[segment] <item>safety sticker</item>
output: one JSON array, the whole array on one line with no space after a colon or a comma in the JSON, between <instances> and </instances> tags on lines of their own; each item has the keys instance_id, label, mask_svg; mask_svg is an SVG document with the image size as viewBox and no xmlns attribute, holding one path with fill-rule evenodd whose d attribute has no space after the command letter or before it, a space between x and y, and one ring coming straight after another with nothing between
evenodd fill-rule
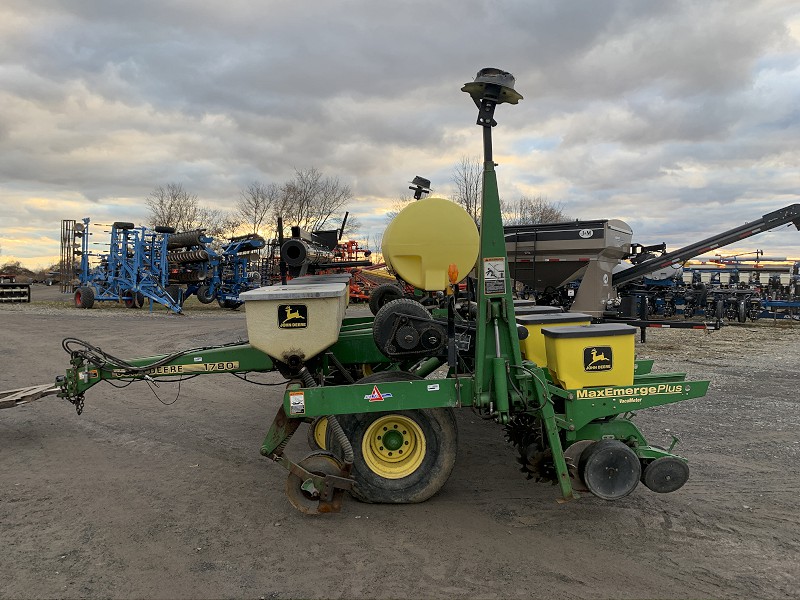
<instances>
[{"instance_id":1,"label":"safety sticker","mask_svg":"<svg viewBox=\"0 0 800 600\"><path fill-rule=\"evenodd\" d=\"M431 392L435 391L439 391L440 387L439 384L431 384L427 385L427 391Z\"/></svg>"},{"instance_id":2,"label":"safety sticker","mask_svg":"<svg viewBox=\"0 0 800 600\"><path fill-rule=\"evenodd\" d=\"M496 257L494 258L484 258L483 267L485 294L504 294L506 290L505 265L505 259L502 257Z\"/></svg>"},{"instance_id":3,"label":"safety sticker","mask_svg":"<svg viewBox=\"0 0 800 600\"><path fill-rule=\"evenodd\" d=\"M381 393L376 384L373 388L371 393L364 396L364 399L369 400L369 402L379 402L384 400L384 399L393 397L392 393Z\"/></svg>"},{"instance_id":4,"label":"safety sticker","mask_svg":"<svg viewBox=\"0 0 800 600\"><path fill-rule=\"evenodd\" d=\"M289 393L290 415L296 415L305 414L305 409L304 392L300 391L290 391Z\"/></svg>"}]
</instances>

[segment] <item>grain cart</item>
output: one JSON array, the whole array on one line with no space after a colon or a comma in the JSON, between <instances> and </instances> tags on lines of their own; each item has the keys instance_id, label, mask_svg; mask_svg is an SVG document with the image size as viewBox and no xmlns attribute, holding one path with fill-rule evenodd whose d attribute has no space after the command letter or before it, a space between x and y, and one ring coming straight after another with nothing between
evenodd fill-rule
<instances>
[{"instance_id":1,"label":"grain cart","mask_svg":"<svg viewBox=\"0 0 800 600\"><path fill-rule=\"evenodd\" d=\"M100 381L175 378L197 374L278 371L289 381L282 402L261 446L261 453L287 469L286 493L291 503L305 514L339 511L345 490L365 502L410 503L425 501L445 485L454 464L458 441L454 409L466 407L503 427L531 478L558 483L562 500L571 500L581 489L611 501L631 493L640 481L655 492L670 492L682 486L689 476L686 460L663 448L649 444L632 420L632 411L705 396L709 382L686 382L684 374L652 374L650 361L634 361L634 329L622 324L589 325L559 322L518 324L511 292L492 145L495 107L502 103L517 104L523 97L514 90L514 76L497 69L484 69L461 89L470 95L478 109L485 156L480 234L467 212L448 200L429 198L411 204L395 218L384 249L400 277L424 290L453 288L446 307L433 312L405 297L386 304L374 317L346 318L346 284L273 285L244 293L249 343L200 348L163 356L123 361L81 340L65 339L63 345L70 355L71 366L53 387L21 389L0 399L9 406L54 391L83 410L84 393ZM297 462L284 454L288 440L306 422L315 451ZM475 299L459 299L457 283L476 266ZM526 357L540 356L538 364Z\"/></svg>"}]
</instances>

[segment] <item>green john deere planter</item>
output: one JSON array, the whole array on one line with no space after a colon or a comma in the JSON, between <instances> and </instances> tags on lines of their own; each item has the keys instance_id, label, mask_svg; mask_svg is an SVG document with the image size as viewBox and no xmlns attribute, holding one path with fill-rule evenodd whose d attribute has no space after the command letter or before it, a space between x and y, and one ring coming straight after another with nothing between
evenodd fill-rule
<instances>
[{"instance_id":1,"label":"green john deere planter","mask_svg":"<svg viewBox=\"0 0 800 600\"><path fill-rule=\"evenodd\" d=\"M416 201L387 230L386 260L399 276L426 291L443 291L441 305L433 310L405 297L385 303L374 317L346 318L347 286L338 281L263 287L240 295L245 302L249 343L190 350L174 354L123 361L75 338L63 341L72 363L55 385L16 391L0 399L8 406L54 392L82 410L85 392L99 381L181 377L185 375L279 371L288 382L282 403L259 451L288 470L286 493L295 508L310 514L339 511L345 491L364 502L411 503L428 500L444 486L454 465L459 441L454 410L468 407L501 426L531 479L558 483L561 500L571 500L584 491L610 501L630 494L641 481L656 493L678 490L688 478L687 461L668 449L650 445L632 420L633 411L705 396L709 382L687 382L683 373L652 374L652 361L634 360L634 327L616 324L593 324L587 316L537 315L535 319L516 318L504 238L492 145L495 109L502 104L516 104L521 100L511 73L489 68L461 88L476 104L484 144L484 173L480 232L459 206L433 197ZM306 422L311 454L296 462L284 454L288 440ZM458 287L466 279L467 293Z\"/></svg>"}]
</instances>

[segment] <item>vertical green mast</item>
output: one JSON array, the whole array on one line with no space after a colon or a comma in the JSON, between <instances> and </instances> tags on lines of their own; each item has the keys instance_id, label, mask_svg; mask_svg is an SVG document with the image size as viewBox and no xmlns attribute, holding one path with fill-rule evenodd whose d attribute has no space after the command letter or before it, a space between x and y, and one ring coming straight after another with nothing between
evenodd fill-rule
<instances>
[{"instance_id":1,"label":"vertical green mast","mask_svg":"<svg viewBox=\"0 0 800 600\"><path fill-rule=\"evenodd\" d=\"M509 418L508 376L516 378L516 373L510 373L510 365L521 365L521 356L514 312L511 284L509 276L501 211L492 151L492 128L498 123L493 119L496 106L503 103L517 104L522 97L514 88L515 79L510 73L494 68L486 68L479 71L474 81L464 85L461 90L470 94L479 111L477 123L483 129L484 163L480 236L480 253L477 266L478 276L477 302L478 306L478 326L476 336L476 366L475 375L476 403L497 412L498 420L506 424Z\"/></svg>"}]
</instances>

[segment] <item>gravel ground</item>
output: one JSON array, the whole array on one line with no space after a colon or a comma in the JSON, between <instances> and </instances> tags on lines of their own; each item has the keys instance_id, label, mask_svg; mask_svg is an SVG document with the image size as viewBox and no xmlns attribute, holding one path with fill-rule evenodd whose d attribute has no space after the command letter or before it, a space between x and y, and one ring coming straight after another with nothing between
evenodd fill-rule
<instances>
[{"instance_id":1,"label":"gravel ground","mask_svg":"<svg viewBox=\"0 0 800 600\"><path fill-rule=\"evenodd\" d=\"M258 455L259 445L280 403L282 388L255 387L230 376L204 377L151 389L143 382L121 390L102 384L87 392L85 413L79 418L71 405L53 398L0 412L0 597L171 598L219 598L223 597L476 598L786 598L800 595L800 518L796 500L800 487L800 399L800 323L760 323L728 326L710 335L698 331L649 330L647 344L637 344L637 357L656 359L655 371L686 371L691 379L710 379L711 389L705 398L640 412L635 419L653 443L669 443L671 433L681 437L678 451L689 458L693 474L685 487L672 494L656 495L642 486L621 501L607 502L590 496L559 505L557 488L525 480L499 427L476 419L469 410L458 411L460 447L454 474L439 494L423 504L404 506L365 505L348 498L341 513L312 519L294 511L284 496L285 471ZM245 338L244 312L192 306L182 318L159 309L151 313L107 305L88 311L74 309L56 289L35 285L32 304L0 306L0 390L50 381L68 365L59 341L67 335L85 339L120 357L135 357ZM286 452L296 458L307 453L302 429ZM265 373L258 380L275 383L279 376Z\"/></svg>"}]
</instances>

